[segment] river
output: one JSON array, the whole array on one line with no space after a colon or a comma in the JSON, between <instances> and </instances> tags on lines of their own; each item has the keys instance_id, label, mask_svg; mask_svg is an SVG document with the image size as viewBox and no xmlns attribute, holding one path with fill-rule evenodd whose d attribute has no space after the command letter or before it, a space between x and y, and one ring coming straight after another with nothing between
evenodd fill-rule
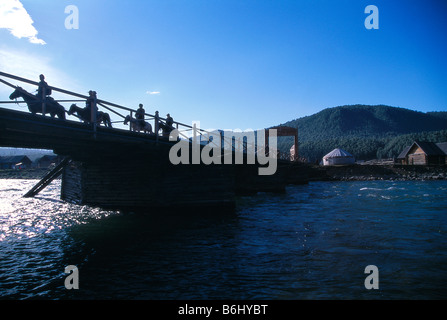
<instances>
[{"instance_id":1,"label":"river","mask_svg":"<svg viewBox=\"0 0 447 320\"><path fill-rule=\"evenodd\" d=\"M0 180L0 299L146 299L150 300L239 299L281 300L300 299L447 299L447 181L391 181L315 182L300 186L289 186L285 194L264 193L238 198L235 212L224 214L211 212L175 212L121 213L65 203L59 199L60 181L55 181L35 198L22 198L23 194L35 184L37 180ZM79 290L65 288L65 266L73 265L78 268ZM377 266L376 280L379 289L367 289L365 268L370 265Z\"/></svg>"}]
</instances>

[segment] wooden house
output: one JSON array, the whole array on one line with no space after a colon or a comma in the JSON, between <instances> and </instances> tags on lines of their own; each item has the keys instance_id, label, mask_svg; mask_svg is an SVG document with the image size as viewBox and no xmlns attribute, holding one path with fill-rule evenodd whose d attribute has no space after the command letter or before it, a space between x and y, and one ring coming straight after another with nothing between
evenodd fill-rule
<instances>
[{"instance_id":1,"label":"wooden house","mask_svg":"<svg viewBox=\"0 0 447 320\"><path fill-rule=\"evenodd\" d=\"M0 157L0 168L3 169L23 169L30 168L32 164L32 162L27 156L23 155L19 155L17 156L4 156Z\"/></svg>"},{"instance_id":2,"label":"wooden house","mask_svg":"<svg viewBox=\"0 0 447 320\"><path fill-rule=\"evenodd\" d=\"M442 143L438 143L418 141L414 141L412 145L405 148L397 158L398 162L405 165L443 165L447 164L447 142Z\"/></svg>"},{"instance_id":3,"label":"wooden house","mask_svg":"<svg viewBox=\"0 0 447 320\"><path fill-rule=\"evenodd\" d=\"M56 165L61 162L61 157L57 155L45 155L40 158L36 160L36 164L38 168L47 168L51 166L52 165Z\"/></svg>"}]
</instances>

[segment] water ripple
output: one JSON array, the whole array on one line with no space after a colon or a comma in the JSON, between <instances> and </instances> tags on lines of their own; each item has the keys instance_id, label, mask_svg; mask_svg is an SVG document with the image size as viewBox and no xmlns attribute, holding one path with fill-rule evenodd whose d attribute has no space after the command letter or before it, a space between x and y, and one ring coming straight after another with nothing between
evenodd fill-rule
<instances>
[{"instance_id":1,"label":"water ripple","mask_svg":"<svg viewBox=\"0 0 447 320\"><path fill-rule=\"evenodd\" d=\"M210 214L193 218L187 215L174 218L168 216L127 214L68 204L59 199L60 182L56 181L35 198L25 199L21 195L35 184L36 180L0 180L0 298L5 299L210 299L446 299L447 293L445 287L447 255L447 218L445 214L447 185L446 181L414 182L319 182L301 186L290 186L285 194L266 194L238 198L237 213L224 216ZM72 264L78 266L80 273L80 289L77 293L64 288L64 267ZM364 268L372 263L380 269L380 290L376 292L366 290Z\"/></svg>"}]
</instances>

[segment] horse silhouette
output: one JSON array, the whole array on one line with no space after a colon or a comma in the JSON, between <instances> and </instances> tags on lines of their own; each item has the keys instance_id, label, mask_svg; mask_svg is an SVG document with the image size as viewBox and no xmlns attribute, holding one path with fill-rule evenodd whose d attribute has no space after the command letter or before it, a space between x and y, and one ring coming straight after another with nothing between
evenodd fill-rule
<instances>
[{"instance_id":1,"label":"horse silhouette","mask_svg":"<svg viewBox=\"0 0 447 320\"><path fill-rule=\"evenodd\" d=\"M162 130L162 135L165 136L169 136L169 135L174 129L175 128L167 123L163 123L161 120L158 125L159 125L159 130Z\"/></svg>"},{"instance_id":2,"label":"horse silhouette","mask_svg":"<svg viewBox=\"0 0 447 320\"><path fill-rule=\"evenodd\" d=\"M69 115L74 115L72 114L76 113L80 119L87 123L91 123L91 112L89 108L83 108L79 107L75 104L72 104L68 112ZM112 128L112 125L111 120L109 114L98 110L97 114L96 121L99 126L102 122L107 127Z\"/></svg>"},{"instance_id":3,"label":"horse silhouette","mask_svg":"<svg viewBox=\"0 0 447 320\"><path fill-rule=\"evenodd\" d=\"M29 110L33 114L42 113L42 101L39 97L28 92L21 87L17 86L14 92L8 97L12 100L16 99L20 97L26 102ZM49 113L53 119L56 115L60 119L65 119L65 111L64 107L57 102L51 97L46 97L45 105L46 113Z\"/></svg>"},{"instance_id":4,"label":"horse silhouette","mask_svg":"<svg viewBox=\"0 0 447 320\"><path fill-rule=\"evenodd\" d=\"M132 116L128 115L125 117L124 124L127 125L130 121L131 126L131 130L134 131L138 132L143 131L144 133L148 133L152 134L153 133L151 124L145 121L143 121L143 123L136 119L131 117Z\"/></svg>"}]
</instances>

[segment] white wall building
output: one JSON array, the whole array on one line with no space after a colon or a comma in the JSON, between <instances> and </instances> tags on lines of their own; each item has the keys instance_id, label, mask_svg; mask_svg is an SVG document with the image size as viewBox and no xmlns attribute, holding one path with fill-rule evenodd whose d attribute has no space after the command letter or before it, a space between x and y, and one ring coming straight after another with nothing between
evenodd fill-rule
<instances>
[{"instance_id":1,"label":"white wall building","mask_svg":"<svg viewBox=\"0 0 447 320\"><path fill-rule=\"evenodd\" d=\"M346 151L339 148L337 148L332 151L323 157L323 165L327 166L330 165L342 165L353 164L355 163L355 159L353 155Z\"/></svg>"}]
</instances>

